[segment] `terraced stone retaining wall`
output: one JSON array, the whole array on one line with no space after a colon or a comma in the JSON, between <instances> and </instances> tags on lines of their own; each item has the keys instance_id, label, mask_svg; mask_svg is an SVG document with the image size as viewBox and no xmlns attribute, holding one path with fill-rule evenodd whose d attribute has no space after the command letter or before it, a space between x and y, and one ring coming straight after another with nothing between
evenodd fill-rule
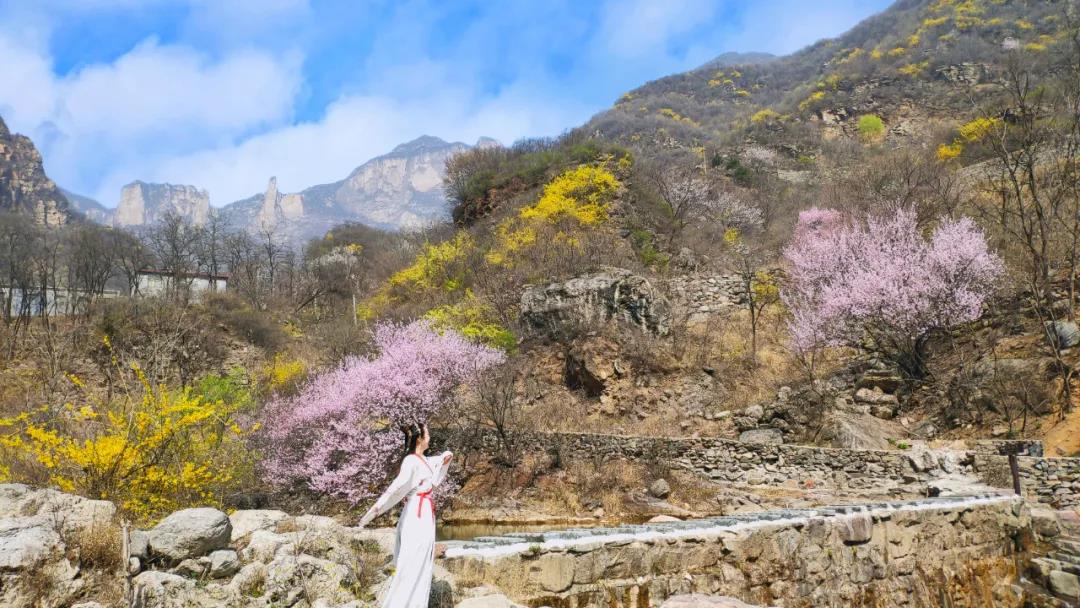
<instances>
[{"instance_id":1,"label":"terraced stone retaining wall","mask_svg":"<svg viewBox=\"0 0 1080 608\"><path fill-rule=\"evenodd\" d=\"M920 607L1019 608L1024 600L1016 584L1030 519L1023 502L1016 497L989 497L875 505L868 508L784 512L659 526L581 535L485 539L451 546L441 563L461 582L498 587L510 597L527 605L560 608L646 608L659 606L666 597L688 593L731 595L751 603L792 608L829 607Z\"/></svg>"},{"instance_id":2,"label":"terraced stone retaining wall","mask_svg":"<svg viewBox=\"0 0 1080 608\"><path fill-rule=\"evenodd\" d=\"M1017 461L1021 482L1021 488L1025 496L1032 500L1051 505L1057 509L1080 508L1080 458L1042 458L1020 456ZM1012 480L1007 457L997 455L975 454L975 468L989 485L1006 488L1012 487Z\"/></svg>"},{"instance_id":3,"label":"terraced stone retaining wall","mask_svg":"<svg viewBox=\"0 0 1080 608\"><path fill-rule=\"evenodd\" d=\"M529 448L556 451L566 457L608 460L623 458L647 462L663 461L715 480L740 483L777 485L794 483L841 489L880 489L905 482L917 481L922 475L913 468L910 454L902 451L852 450L781 444L754 444L718 438L673 438L586 434L551 433L540 435L523 442ZM485 450L497 450L495 434L487 434L480 438Z\"/></svg>"}]
</instances>

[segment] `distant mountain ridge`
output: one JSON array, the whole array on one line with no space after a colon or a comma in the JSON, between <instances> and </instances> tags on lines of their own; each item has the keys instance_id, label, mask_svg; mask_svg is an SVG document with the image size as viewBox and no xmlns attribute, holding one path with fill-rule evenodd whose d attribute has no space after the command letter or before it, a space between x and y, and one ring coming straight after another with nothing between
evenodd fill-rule
<instances>
[{"instance_id":1,"label":"distant mountain ridge","mask_svg":"<svg viewBox=\"0 0 1080 608\"><path fill-rule=\"evenodd\" d=\"M272 230L295 243L322 236L333 227L345 222L356 222L378 228L392 230L416 228L449 219L450 210L442 189L446 160L453 154L474 147L461 142L447 142L435 136L422 136L397 146L388 153L365 162L340 181L312 186L295 193L281 192L276 177L270 177L264 192L225 205L217 209L223 219L234 227L255 232ZM212 210L208 193L193 186L148 183L137 181L123 187L118 207L110 209L87 197L63 191L73 209L92 221L109 225L133 227L151 224L167 212L177 213L196 224L204 224ZM475 145L480 147L499 146L492 138L480 138Z\"/></svg>"},{"instance_id":2,"label":"distant mountain ridge","mask_svg":"<svg viewBox=\"0 0 1080 608\"><path fill-rule=\"evenodd\" d=\"M450 218L450 210L442 189L446 161L451 155L473 147L461 142L447 142L435 136L424 136L399 145L387 154L371 159L355 169L343 180L309 187L297 193L286 194L279 191L276 178L271 177L265 192L224 206L221 213L232 225L256 231L270 229L284 233L292 240L302 241L321 236L336 225L350 221L378 228L394 230L417 228ZM490 138L480 138L476 146L500 145Z\"/></svg>"}]
</instances>

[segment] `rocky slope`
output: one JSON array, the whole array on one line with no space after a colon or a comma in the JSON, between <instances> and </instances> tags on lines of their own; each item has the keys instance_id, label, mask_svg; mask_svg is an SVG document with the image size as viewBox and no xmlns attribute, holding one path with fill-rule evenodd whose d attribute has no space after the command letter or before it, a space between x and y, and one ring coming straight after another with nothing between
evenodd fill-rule
<instances>
[{"instance_id":1,"label":"rocky slope","mask_svg":"<svg viewBox=\"0 0 1080 608\"><path fill-rule=\"evenodd\" d=\"M885 127L881 138L899 143L933 135L937 129L974 116L973 100L982 103L1011 61L1048 69L1059 55L1070 52L1062 6L1047 2L1028 3L1004 0L901 0L840 36L823 40L793 54L770 60L754 56L724 56L697 69L655 80L625 94L611 109L595 116L584 130L635 148L648 157L697 150L699 163L702 146L710 156L719 153L718 164L737 156L744 164L751 159L746 148L764 146L780 156L774 162L789 162L792 169L804 169L821 156L825 143L840 138L858 139L858 120L869 113L882 118Z\"/></svg>"},{"instance_id":2,"label":"rocky slope","mask_svg":"<svg viewBox=\"0 0 1080 608\"><path fill-rule=\"evenodd\" d=\"M344 222L354 222L385 229L416 228L449 218L449 209L443 191L442 180L447 157L471 147L459 142L449 143L433 136L424 136L397 147L389 153L366 162L341 181L313 186L298 193L288 194L279 191L276 178L271 177L265 192L225 206L222 212L233 225L256 231L270 228L283 233L292 241L299 242L321 236L334 226ZM477 146L499 145L495 141L482 137Z\"/></svg>"},{"instance_id":3,"label":"rocky slope","mask_svg":"<svg viewBox=\"0 0 1080 608\"><path fill-rule=\"evenodd\" d=\"M11 133L0 117L0 211L13 211L33 214L37 221L49 225L59 225L65 223L71 216L68 202L57 186L46 176L42 163L42 158L30 139L22 135Z\"/></svg>"}]
</instances>

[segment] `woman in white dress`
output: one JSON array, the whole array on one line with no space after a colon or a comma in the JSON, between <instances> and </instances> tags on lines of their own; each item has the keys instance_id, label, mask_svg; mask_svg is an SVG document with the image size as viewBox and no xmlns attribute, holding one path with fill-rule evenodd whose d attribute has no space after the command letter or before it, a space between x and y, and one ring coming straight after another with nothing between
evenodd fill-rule
<instances>
[{"instance_id":1,"label":"woman in white dress","mask_svg":"<svg viewBox=\"0 0 1080 608\"><path fill-rule=\"evenodd\" d=\"M395 554L395 571L381 608L427 608L432 578L435 538L435 507L432 497L433 490L444 480L453 453L447 451L430 461L424 455L431 439L426 425L414 425L405 429L405 453L398 474L389 487L360 520L359 525L363 527L405 498L404 504L398 521Z\"/></svg>"}]
</instances>

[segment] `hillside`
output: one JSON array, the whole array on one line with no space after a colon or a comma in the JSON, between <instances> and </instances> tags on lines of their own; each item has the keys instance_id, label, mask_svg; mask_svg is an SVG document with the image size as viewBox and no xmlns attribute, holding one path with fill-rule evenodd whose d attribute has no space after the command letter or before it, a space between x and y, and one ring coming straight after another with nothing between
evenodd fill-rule
<instances>
[{"instance_id":1,"label":"hillside","mask_svg":"<svg viewBox=\"0 0 1080 608\"><path fill-rule=\"evenodd\" d=\"M716 167L757 144L777 153L776 162L789 169L811 170L833 141L857 138L859 118L871 114L883 119L886 146L909 146L930 140L985 102L1011 61L1044 68L1053 62L1053 57L1069 50L1063 3L930 0L900 0L881 14L873 16L839 37L822 40L796 53L772 61L714 64L652 81L623 95L613 108L594 117L584 128L650 155L677 152L706 156Z\"/></svg>"},{"instance_id":2,"label":"hillside","mask_svg":"<svg viewBox=\"0 0 1080 608\"><path fill-rule=\"evenodd\" d=\"M6 365L0 368L0 425L38 424L72 441L69 450L81 457L84 419L159 402L132 399L146 391L193 409L191 436L168 473L182 477L161 501L142 507L165 473L140 485L106 487L146 520L208 496L222 505L263 504L323 512L349 512L397 450L398 439L349 434L382 432L395 415L429 420L464 455L455 515L466 521L631 518L815 503L826 499L809 479L783 478L773 461L725 478L726 463L707 483L647 453L670 438L734 443L885 450L901 461L917 459L927 443L985 439L1044 439L1051 456L1077 453L1078 304L1080 188L1074 133L1080 128L1080 92L1068 84L1080 71L1069 45L1078 31L1041 3L904 1L839 37L783 58L724 56L702 68L646 84L585 125L556 138L528 139L506 147L422 138L365 164L341 181L286 194L272 177L265 191L225 208L234 230L173 225L137 238L118 230L70 230L42 274L20 277L23 301L42 301L37 276L76 277L84 285L63 316L35 320L29 308L9 314ZM148 261L183 279L197 272L230 273L225 293L203 293L181 283L154 300L107 298L101 280L134 275ZM314 482L306 465L266 463L329 432ZM600 446L609 435L628 435L630 457L610 466L572 445ZM11 477L45 479L41 457L21 452ZM808 273L831 290L827 317L823 297L796 297ZM855 473L867 501L893 491ZM379 230L447 218L446 196L454 219L420 231ZM661 478L676 498L655 501L643 490ZM97 424L104 441L121 432L119 413ZM790 252L807 234L823 239L810 256ZM808 310L825 320L799 335L798 313ZM272 239L274 233L310 240L302 253ZM1042 96L1016 99L1010 86L1023 81ZM342 470L375 472L358 483L340 481ZM84 479L79 468L65 467L65 484ZM34 242L21 260L36 260ZM26 403L49 404L27 414Z\"/></svg>"}]
</instances>

